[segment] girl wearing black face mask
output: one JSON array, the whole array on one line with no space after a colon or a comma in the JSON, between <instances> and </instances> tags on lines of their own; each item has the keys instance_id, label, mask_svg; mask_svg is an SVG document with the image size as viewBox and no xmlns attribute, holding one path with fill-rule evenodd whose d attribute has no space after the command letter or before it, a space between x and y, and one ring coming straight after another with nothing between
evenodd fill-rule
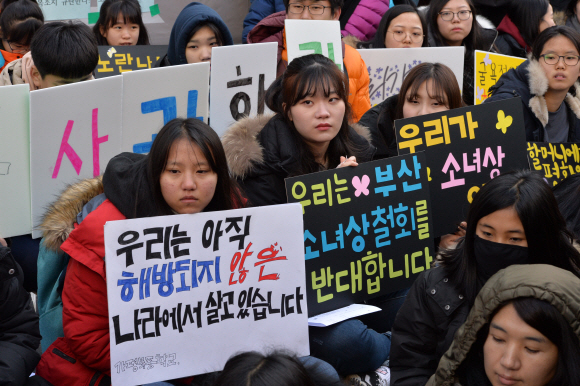
<instances>
[{"instance_id":1,"label":"girl wearing black face mask","mask_svg":"<svg viewBox=\"0 0 580 386\"><path fill-rule=\"evenodd\" d=\"M441 267L426 271L417 278L396 318L392 331L391 362L391 386L424 384L435 371L442 355L449 347L457 330L464 322L478 292L489 278L499 270L514 264L550 264L570 271L580 278L580 254L572 244L572 235L566 228L566 224L558 209L557 203L549 187L538 174L525 171L500 175L486 184L476 195L469 210L465 237L459 241L456 249L443 251L440 259Z\"/></svg>"}]
</instances>

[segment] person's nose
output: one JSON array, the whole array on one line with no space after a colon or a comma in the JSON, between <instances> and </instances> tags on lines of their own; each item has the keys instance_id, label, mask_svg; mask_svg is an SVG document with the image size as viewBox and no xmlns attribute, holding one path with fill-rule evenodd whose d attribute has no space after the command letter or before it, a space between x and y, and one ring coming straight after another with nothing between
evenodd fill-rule
<instances>
[{"instance_id":1,"label":"person's nose","mask_svg":"<svg viewBox=\"0 0 580 386\"><path fill-rule=\"evenodd\" d=\"M520 366L520 360L518 354L518 349L513 345L507 344L500 360L500 364L505 368L509 370L518 370Z\"/></svg>"}]
</instances>

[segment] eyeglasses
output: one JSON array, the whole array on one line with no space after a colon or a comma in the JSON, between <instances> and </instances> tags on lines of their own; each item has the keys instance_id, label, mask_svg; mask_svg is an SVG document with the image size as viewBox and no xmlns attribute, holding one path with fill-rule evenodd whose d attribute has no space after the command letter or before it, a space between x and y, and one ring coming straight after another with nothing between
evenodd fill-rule
<instances>
[{"instance_id":1,"label":"eyeglasses","mask_svg":"<svg viewBox=\"0 0 580 386\"><path fill-rule=\"evenodd\" d=\"M462 10L458 12L453 12L449 11L439 12L439 16L440 15L442 20L447 21L452 21L454 17L457 13L458 18L463 21L468 20L471 16L472 11L470 10Z\"/></svg>"},{"instance_id":2,"label":"eyeglasses","mask_svg":"<svg viewBox=\"0 0 580 386\"><path fill-rule=\"evenodd\" d=\"M26 54L29 50L29 46L25 46L12 42L6 40L10 49L13 53L20 54Z\"/></svg>"},{"instance_id":3,"label":"eyeglasses","mask_svg":"<svg viewBox=\"0 0 580 386\"><path fill-rule=\"evenodd\" d=\"M555 65L559 62L560 58L563 58L565 64L570 66L574 66L578 64L580 60L579 56L572 55L560 56L553 54L542 54L544 55L539 55L544 58L545 63L549 65Z\"/></svg>"},{"instance_id":4,"label":"eyeglasses","mask_svg":"<svg viewBox=\"0 0 580 386\"><path fill-rule=\"evenodd\" d=\"M326 8L332 8L329 6L325 6L317 4L308 5L308 6L302 4L296 3L293 3L289 4L289 12L295 14L299 14L303 13L304 9L304 8L308 8L310 14L315 15L322 15L325 11Z\"/></svg>"},{"instance_id":5,"label":"eyeglasses","mask_svg":"<svg viewBox=\"0 0 580 386\"><path fill-rule=\"evenodd\" d=\"M401 42L405 39L407 35L410 35L411 41L414 43L419 43L423 41L424 35L421 34L417 32L407 33L403 31L386 31L393 33L393 37L397 42Z\"/></svg>"}]
</instances>

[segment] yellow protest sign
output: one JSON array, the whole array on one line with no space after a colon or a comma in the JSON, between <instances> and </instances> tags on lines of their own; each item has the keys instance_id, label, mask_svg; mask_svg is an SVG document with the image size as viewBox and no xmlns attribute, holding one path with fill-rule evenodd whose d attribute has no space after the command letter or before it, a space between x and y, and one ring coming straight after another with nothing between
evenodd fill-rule
<instances>
[{"instance_id":1,"label":"yellow protest sign","mask_svg":"<svg viewBox=\"0 0 580 386\"><path fill-rule=\"evenodd\" d=\"M488 91L490 87L494 85L501 76L501 75L509 70L518 66L527 59L486 52L488 51L479 51L475 50L475 83L474 104L478 105L488 98Z\"/></svg>"},{"instance_id":2,"label":"yellow protest sign","mask_svg":"<svg viewBox=\"0 0 580 386\"><path fill-rule=\"evenodd\" d=\"M554 186L569 176L580 173L580 152L578 143L551 143L527 142L528 159L531 169L540 172L551 186Z\"/></svg>"}]
</instances>

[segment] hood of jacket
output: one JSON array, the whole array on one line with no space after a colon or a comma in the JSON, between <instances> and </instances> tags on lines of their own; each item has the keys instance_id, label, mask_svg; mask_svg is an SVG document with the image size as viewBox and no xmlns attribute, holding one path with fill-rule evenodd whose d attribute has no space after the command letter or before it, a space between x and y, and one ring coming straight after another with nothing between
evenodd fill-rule
<instances>
[{"instance_id":1,"label":"hood of jacket","mask_svg":"<svg viewBox=\"0 0 580 386\"><path fill-rule=\"evenodd\" d=\"M192 2L183 9L178 16L174 24L171 32L167 55L169 62L173 65L187 64L185 53L185 49L192 30L198 25L202 23L210 22L216 25L221 32L224 39L224 46L233 45L233 41L231 33L223 20L216 11L206 5L196 2Z\"/></svg>"},{"instance_id":2,"label":"hood of jacket","mask_svg":"<svg viewBox=\"0 0 580 386\"><path fill-rule=\"evenodd\" d=\"M281 125L286 125L279 115L260 115L256 117L248 117L241 119L232 125L222 137L222 141L226 155L227 161L232 177L243 180L257 164L267 163L272 167L279 167L289 170L296 161L294 140ZM367 127L356 124L350 124L355 144L371 143L371 134ZM261 133L266 147L270 143L278 143L272 147L282 149L275 154L271 151L265 150L258 137ZM373 154L371 154L361 162L369 161ZM267 124L269 129L262 131ZM373 146L370 153L375 153Z\"/></svg>"},{"instance_id":3,"label":"hood of jacket","mask_svg":"<svg viewBox=\"0 0 580 386\"><path fill-rule=\"evenodd\" d=\"M46 248L53 251L57 251L73 230L74 225L77 221L77 215L82 211L84 206L93 198L103 193L103 186L101 176L96 178L83 180L77 183L68 186L61 194L57 200L48 207L42 219L39 229L42 231L44 244Z\"/></svg>"},{"instance_id":4,"label":"hood of jacket","mask_svg":"<svg viewBox=\"0 0 580 386\"><path fill-rule=\"evenodd\" d=\"M261 20L249 33L247 39L248 43L278 42L283 49L284 43L283 33L284 29L284 22L286 18L286 11L281 11L270 15Z\"/></svg>"},{"instance_id":5,"label":"hood of jacket","mask_svg":"<svg viewBox=\"0 0 580 386\"><path fill-rule=\"evenodd\" d=\"M564 317L576 335L580 338L580 321L578 317L580 313L580 279L570 272L550 265L513 265L500 271L489 279L478 295L465 323L459 329L452 344L441 360L436 372L426 385L452 385L455 381L456 370L466 357L477 338L477 332L490 322L491 316L501 303L520 297L531 297L545 301L554 306Z\"/></svg>"},{"instance_id":6,"label":"hood of jacket","mask_svg":"<svg viewBox=\"0 0 580 386\"><path fill-rule=\"evenodd\" d=\"M521 35L520 31L510 18L506 15L498 26L496 31L506 33L514 38L520 46L525 48L528 52L532 49L526 43Z\"/></svg>"}]
</instances>

